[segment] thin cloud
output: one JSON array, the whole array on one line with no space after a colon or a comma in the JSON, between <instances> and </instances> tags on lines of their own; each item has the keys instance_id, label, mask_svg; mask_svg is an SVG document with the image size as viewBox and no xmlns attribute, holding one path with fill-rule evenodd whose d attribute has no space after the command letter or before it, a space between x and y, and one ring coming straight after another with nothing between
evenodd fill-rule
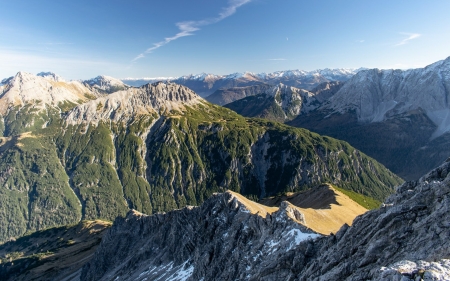
<instances>
[{"instance_id":1,"label":"thin cloud","mask_svg":"<svg viewBox=\"0 0 450 281\"><path fill-rule=\"evenodd\" d=\"M280 58L277 58L273 59L267 59L270 61L285 61L288 59Z\"/></svg>"},{"instance_id":2,"label":"thin cloud","mask_svg":"<svg viewBox=\"0 0 450 281\"><path fill-rule=\"evenodd\" d=\"M74 43L58 42L46 42L44 43L37 43L40 45L51 45L49 46L56 45L73 45Z\"/></svg>"},{"instance_id":3,"label":"thin cloud","mask_svg":"<svg viewBox=\"0 0 450 281\"><path fill-rule=\"evenodd\" d=\"M407 44L408 42L414 39L420 38L421 34L415 33L401 33L399 34L405 35L409 36L408 37L404 39L400 42L395 45L395 46L399 46Z\"/></svg>"},{"instance_id":4,"label":"thin cloud","mask_svg":"<svg viewBox=\"0 0 450 281\"><path fill-rule=\"evenodd\" d=\"M252 1L253 0L229 0L228 2L229 6L223 8L217 17L213 18L196 21L191 21L179 22L175 25L181 30L175 36L165 38L164 40L153 44L153 46L149 48L144 52L135 57L132 61L133 62L145 57L145 54L151 53L155 50L179 38L194 35L194 32L200 30L200 26L201 27L213 24L219 22L224 19L236 13L237 9L238 8Z\"/></svg>"}]
</instances>

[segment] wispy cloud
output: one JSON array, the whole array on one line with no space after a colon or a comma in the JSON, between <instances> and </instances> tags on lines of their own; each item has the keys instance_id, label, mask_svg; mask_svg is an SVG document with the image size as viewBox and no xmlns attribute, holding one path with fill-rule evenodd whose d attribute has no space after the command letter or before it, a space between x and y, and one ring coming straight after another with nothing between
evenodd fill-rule
<instances>
[{"instance_id":1,"label":"wispy cloud","mask_svg":"<svg viewBox=\"0 0 450 281\"><path fill-rule=\"evenodd\" d=\"M396 44L395 45L395 46L399 46L407 44L408 42L414 39L420 38L421 34L415 33L400 33L400 34L408 36L408 37L404 39L400 42Z\"/></svg>"},{"instance_id":2,"label":"wispy cloud","mask_svg":"<svg viewBox=\"0 0 450 281\"><path fill-rule=\"evenodd\" d=\"M272 59L267 59L270 61L285 61L288 59L280 58L276 58Z\"/></svg>"},{"instance_id":3,"label":"wispy cloud","mask_svg":"<svg viewBox=\"0 0 450 281\"><path fill-rule=\"evenodd\" d=\"M131 62L134 62L145 57L145 54L151 53L155 50L179 38L194 35L194 32L200 30L200 26L201 27L213 24L218 22L236 13L237 9L242 6L252 1L252 0L228 0L228 6L222 9L222 10L217 17L195 21L189 21L179 22L175 24L180 30L175 36L165 38L164 40L153 44L153 46L149 48L144 52L135 57Z\"/></svg>"},{"instance_id":4,"label":"wispy cloud","mask_svg":"<svg viewBox=\"0 0 450 281\"><path fill-rule=\"evenodd\" d=\"M72 45L75 43L59 42L46 42L44 43L38 43L38 45L47 45L51 46L56 45Z\"/></svg>"}]
</instances>

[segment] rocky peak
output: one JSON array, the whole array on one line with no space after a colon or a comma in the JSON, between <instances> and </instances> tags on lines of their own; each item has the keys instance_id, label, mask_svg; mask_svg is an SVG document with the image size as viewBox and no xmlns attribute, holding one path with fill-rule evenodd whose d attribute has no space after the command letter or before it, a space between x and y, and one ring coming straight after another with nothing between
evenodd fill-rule
<instances>
[{"instance_id":1,"label":"rocky peak","mask_svg":"<svg viewBox=\"0 0 450 281\"><path fill-rule=\"evenodd\" d=\"M291 118L298 115L302 112L308 112L311 110L316 108L314 94L306 90L290 86L284 85L283 83L279 83L279 84L275 86L269 91L269 95L273 96L277 105L279 105L286 114L286 119Z\"/></svg>"},{"instance_id":2,"label":"rocky peak","mask_svg":"<svg viewBox=\"0 0 450 281\"><path fill-rule=\"evenodd\" d=\"M15 77L13 76L10 77L2 79L1 83L0 81L0 86L2 86L9 83L9 81L13 79Z\"/></svg>"},{"instance_id":3,"label":"rocky peak","mask_svg":"<svg viewBox=\"0 0 450 281\"><path fill-rule=\"evenodd\" d=\"M367 123L384 121L392 116L421 108L426 112L428 116L438 127L433 137L437 137L450 130L450 57L445 60L440 61L423 68L407 70L381 70L377 69L363 70L359 72L348 81L345 84L336 94L329 99L327 104L323 109L330 109L333 111L342 113L355 110L357 114L358 121Z\"/></svg>"},{"instance_id":4,"label":"rocky peak","mask_svg":"<svg viewBox=\"0 0 450 281\"><path fill-rule=\"evenodd\" d=\"M195 105L205 101L188 88L171 82L157 82L152 84L147 84L138 88L131 88L113 93L107 96L101 97L78 106L69 113L66 119L68 124L91 123L89 122L97 123L102 120L106 122L110 120L128 122L138 115L146 114L159 113L169 114L170 111L183 111L185 107Z\"/></svg>"},{"instance_id":5,"label":"rocky peak","mask_svg":"<svg viewBox=\"0 0 450 281\"><path fill-rule=\"evenodd\" d=\"M61 103L69 102L72 103L77 104L88 99L85 94L90 93L90 90L83 86L80 82L76 81L67 82L55 81L60 77L56 75L54 76L48 75L45 77L35 75L25 72L18 72L14 77L7 80L5 85L1 89L2 91L0 97L1 104L0 109L0 113L4 114L10 106L22 106L27 104L31 104L37 108L44 108L46 105L57 106Z\"/></svg>"},{"instance_id":6,"label":"rocky peak","mask_svg":"<svg viewBox=\"0 0 450 281\"><path fill-rule=\"evenodd\" d=\"M127 89L129 86L125 84L120 80L109 76L101 75L96 77L89 80L84 81L84 83L96 89L99 89L108 93L112 93L118 91Z\"/></svg>"},{"instance_id":7,"label":"rocky peak","mask_svg":"<svg viewBox=\"0 0 450 281\"><path fill-rule=\"evenodd\" d=\"M117 219L112 228L106 235L93 258L83 269L81 280L153 280L157 278L165 280L249 280L266 267L272 268L281 261L276 258L286 254L293 255L302 242L310 243L321 236L299 224L286 214L286 209L268 208L251 201L236 193L228 192L212 196L199 207L189 207L164 214L149 216L130 211L126 218ZM284 276L288 270L281 269L277 272L267 273L267 278Z\"/></svg>"},{"instance_id":8,"label":"rocky peak","mask_svg":"<svg viewBox=\"0 0 450 281\"><path fill-rule=\"evenodd\" d=\"M332 96L337 93L344 84L343 82L337 81L333 81L329 82L325 82L318 85L318 86L311 90L315 97L319 103L322 103L326 101Z\"/></svg>"},{"instance_id":9,"label":"rocky peak","mask_svg":"<svg viewBox=\"0 0 450 281\"><path fill-rule=\"evenodd\" d=\"M60 76L52 72L41 72L36 75L47 79L48 79L55 82L65 82L65 80Z\"/></svg>"}]
</instances>

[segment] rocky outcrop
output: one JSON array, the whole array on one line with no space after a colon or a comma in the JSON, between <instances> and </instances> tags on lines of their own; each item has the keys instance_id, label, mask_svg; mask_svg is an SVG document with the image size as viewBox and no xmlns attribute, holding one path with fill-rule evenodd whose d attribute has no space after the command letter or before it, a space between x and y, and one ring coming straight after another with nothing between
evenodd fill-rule
<instances>
[{"instance_id":1,"label":"rocky outcrop","mask_svg":"<svg viewBox=\"0 0 450 281\"><path fill-rule=\"evenodd\" d=\"M132 211L124 218L116 220L112 228L103 239L101 244L92 260L84 268L80 280L162 280L251 280L258 276L257 280L284 280L294 273L290 270L291 264L287 258L295 256L298 250L308 254L308 247L319 235L298 223L292 213L290 205L284 205L279 210L267 209L232 192L214 195L199 207L189 207L164 214L148 216Z\"/></svg>"},{"instance_id":2,"label":"rocky outcrop","mask_svg":"<svg viewBox=\"0 0 450 281\"><path fill-rule=\"evenodd\" d=\"M339 91L336 95L329 99L329 103L324 107L340 113L356 110L358 121L365 122L378 122L383 121L392 116L420 108L424 110L430 119L436 124L437 128L431 137L435 138L450 130L450 57L445 60L434 63L424 68L413 69L404 71L400 70L380 70L376 69L364 70L360 72L349 80Z\"/></svg>"},{"instance_id":3,"label":"rocky outcrop","mask_svg":"<svg viewBox=\"0 0 450 281\"><path fill-rule=\"evenodd\" d=\"M223 90L219 90L206 99L214 103L215 102L224 103L229 100L234 101L226 104L224 106L231 109L244 116L249 117L258 117L281 122L285 122L291 120L300 115L302 115L314 110L324 103L342 87L343 83L338 81L331 82L323 82L311 91L301 89L285 85L281 83L266 89L259 86L246 87L242 88L234 88ZM247 89L255 89L256 87L259 91L247 91Z\"/></svg>"},{"instance_id":4,"label":"rocky outcrop","mask_svg":"<svg viewBox=\"0 0 450 281\"><path fill-rule=\"evenodd\" d=\"M169 82L165 83L161 82L151 84L147 84L139 88L131 88L123 91L119 91L83 104L70 111L65 119L68 124L93 123L98 124L99 121L110 121L127 123L131 120L143 115L162 114L168 112L183 111L186 106L192 106L200 103L204 103L204 100L191 90L183 86Z\"/></svg>"}]
</instances>

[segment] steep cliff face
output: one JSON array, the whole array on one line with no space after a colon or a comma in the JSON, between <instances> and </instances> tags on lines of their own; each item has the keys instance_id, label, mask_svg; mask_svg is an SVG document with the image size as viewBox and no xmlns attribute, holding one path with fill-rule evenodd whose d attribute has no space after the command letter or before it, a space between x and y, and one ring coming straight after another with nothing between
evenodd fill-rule
<instances>
[{"instance_id":1,"label":"steep cliff face","mask_svg":"<svg viewBox=\"0 0 450 281\"><path fill-rule=\"evenodd\" d=\"M351 226L345 225L335 234L324 236L315 234L303 225L308 218L301 210L286 202L282 203L279 209L264 207L233 193L215 194L200 207L189 207L164 214L148 216L132 211L124 218L117 219L111 229L105 236L93 259L84 266L80 280L321 280L446 280L450 279L449 245L450 161L415 182L408 182L398 187L396 193L388 198L382 207L368 212L356 218Z\"/></svg>"},{"instance_id":2,"label":"steep cliff face","mask_svg":"<svg viewBox=\"0 0 450 281\"><path fill-rule=\"evenodd\" d=\"M399 70L382 70L374 69L361 71L347 82L338 93L329 99L329 103L323 107L340 113L356 110L358 121L363 122L378 122L383 121L394 115L403 113L420 108L424 110L429 118L436 124L437 128L432 137L437 137L450 130L450 57L445 60L434 63L424 68L414 69L405 71Z\"/></svg>"},{"instance_id":3,"label":"steep cliff face","mask_svg":"<svg viewBox=\"0 0 450 281\"><path fill-rule=\"evenodd\" d=\"M0 144L0 201L0 242L19 236L26 232L77 222L81 219L112 219L126 214L130 208L149 214L181 208L187 205L198 205L213 193L230 189L255 198L288 191L303 190L324 182L330 182L347 189L366 194L381 202L401 180L380 165L343 142L279 124L244 118L229 110L208 103L186 87L170 83L156 83L138 88L132 88L87 101L71 109L61 110L61 104L45 103L43 107L33 109L36 102L32 99L18 109L8 107L9 113L2 123L4 134ZM41 91L45 98L56 87L46 81L48 87ZM31 108L26 113L23 108Z\"/></svg>"}]
</instances>

